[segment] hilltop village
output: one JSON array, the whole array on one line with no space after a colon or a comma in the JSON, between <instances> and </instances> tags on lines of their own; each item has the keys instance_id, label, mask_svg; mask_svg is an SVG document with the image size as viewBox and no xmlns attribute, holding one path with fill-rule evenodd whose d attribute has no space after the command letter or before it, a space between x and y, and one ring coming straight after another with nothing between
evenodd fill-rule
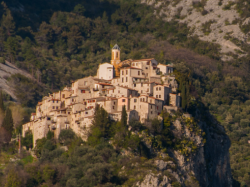
<instances>
[{"instance_id":1,"label":"hilltop village","mask_svg":"<svg viewBox=\"0 0 250 187\"><path fill-rule=\"evenodd\" d=\"M158 117L162 110L177 110L180 105L180 96L177 92L178 85L173 74L173 65L166 65L160 64L154 59L127 60L123 61L120 60L120 47L116 44L113 48L111 62L100 64L95 78L91 76L74 81L70 87L66 87L61 91L44 96L42 101L37 103L36 112L31 114L30 122L23 125L22 136L25 137L25 133L30 130L33 135L33 143L35 147L36 140L45 137L49 131L53 131L57 139L61 130L70 128L78 135L86 139L86 132L88 128L92 123L95 110L95 106L99 105L107 111L112 120L121 120L122 107L125 105L128 117L128 121L132 119L138 120L143 123L148 120Z\"/></svg>"}]
</instances>

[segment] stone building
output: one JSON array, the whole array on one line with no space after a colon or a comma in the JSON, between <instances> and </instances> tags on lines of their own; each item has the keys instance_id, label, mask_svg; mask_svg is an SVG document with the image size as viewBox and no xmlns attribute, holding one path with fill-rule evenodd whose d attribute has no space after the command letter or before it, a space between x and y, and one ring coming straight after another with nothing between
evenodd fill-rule
<instances>
[{"instance_id":1,"label":"stone building","mask_svg":"<svg viewBox=\"0 0 250 187\"><path fill-rule=\"evenodd\" d=\"M128 116L128 121L132 119L145 123L161 114L163 109L170 110L177 110L180 105L180 95L177 91L178 85L173 74L173 66L160 64L154 59L148 59L134 60L130 59L121 62L120 57L120 47L116 44L113 48L111 53L112 55L111 62L100 64L97 73L96 77L86 77L72 82L71 87L66 87L61 91L46 96L36 105L36 113L31 114L30 122L23 125L23 137L29 129L33 134L33 144L36 145L36 140L45 137L49 131L53 131L57 139L61 130L70 128L79 136L86 140L88 130L92 123L95 107L98 105L102 107L108 112L111 119L116 121L121 119L121 112L124 105Z\"/></svg>"}]
</instances>

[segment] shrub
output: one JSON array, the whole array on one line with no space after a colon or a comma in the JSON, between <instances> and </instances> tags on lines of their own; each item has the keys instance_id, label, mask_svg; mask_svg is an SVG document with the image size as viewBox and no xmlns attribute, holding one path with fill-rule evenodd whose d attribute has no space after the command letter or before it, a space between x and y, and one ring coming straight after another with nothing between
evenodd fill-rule
<instances>
[{"instance_id":1,"label":"shrub","mask_svg":"<svg viewBox=\"0 0 250 187\"><path fill-rule=\"evenodd\" d=\"M0 57L0 62L1 64L5 64L5 58L4 57Z\"/></svg>"},{"instance_id":2,"label":"shrub","mask_svg":"<svg viewBox=\"0 0 250 187\"><path fill-rule=\"evenodd\" d=\"M223 10L230 10L232 5L236 4L235 3L231 1L229 1L228 4L223 7Z\"/></svg>"},{"instance_id":3,"label":"shrub","mask_svg":"<svg viewBox=\"0 0 250 187\"><path fill-rule=\"evenodd\" d=\"M241 119L240 122L241 127L245 128L249 126L250 121L247 119Z\"/></svg>"},{"instance_id":4,"label":"shrub","mask_svg":"<svg viewBox=\"0 0 250 187\"><path fill-rule=\"evenodd\" d=\"M212 20L210 20L202 24L202 30L205 35L209 35L211 31L211 27L210 29L211 25L216 21Z\"/></svg>"},{"instance_id":5,"label":"shrub","mask_svg":"<svg viewBox=\"0 0 250 187\"><path fill-rule=\"evenodd\" d=\"M58 140L59 138L59 141L65 145L69 145L76 136L72 129L65 129L61 130L60 134Z\"/></svg>"}]
</instances>

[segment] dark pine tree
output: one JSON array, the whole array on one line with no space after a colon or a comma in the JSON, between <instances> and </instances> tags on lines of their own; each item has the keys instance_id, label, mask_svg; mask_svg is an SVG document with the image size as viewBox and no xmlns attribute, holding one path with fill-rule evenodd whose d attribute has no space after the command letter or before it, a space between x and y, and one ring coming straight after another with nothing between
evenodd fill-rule
<instances>
[{"instance_id":1,"label":"dark pine tree","mask_svg":"<svg viewBox=\"0 0 250 187\"><path fill-rule=\"evenodd\" d=\"M12 113L10 109L8 108L7 107L5 117L3 121L2 126L8 133L10 135L12 134L14 127L13 119L12 117Z\"/></svg>"},{"instance_id":2,"label":"dark pine tree","mask_svg":"<svg viewBox=\"0 0 250 187\"><path fill-rule=\"evenodd\" d=\"M127 106L123 105L122 111L121 122L122 127L123 126L127 126L127 118L126 107Z\"/></svg>"},{"instance_id":3,"label":"dark pine tree","mask_svg":"<svg viewBox=\"0 0 250 187\"><path fill-rule=\"evenodd\" d=\"M108 113L101 107L100 107L97 105L95 109L94 119L93 119L91 128L90 129L89 136L96 137L98 139L102 138L106 139L109 138L110 134L111 121L110 120Z\"/></svg>"},{"instance_id":4,"label":"dark pine tree","mask_svg":"<svg viewBox=\"0 0 250 187\"><path fill-rule=\"evenodd\" d=\"M187 103L186 89L186 85L184 85L186 84L182 85L181 92L182 106L182 107L185 111Z\"/></svg>"},{"instance_id":5,"label":"dark pine tree","mask_svg":"<svg viewBox=\"0 0 250 187\"><path fill-rule=\"evenodd\" d=\"M4 109L4 105L3 98L2 91L0 91L0 109L3 113Z\"/></svg>"}]
</instances>

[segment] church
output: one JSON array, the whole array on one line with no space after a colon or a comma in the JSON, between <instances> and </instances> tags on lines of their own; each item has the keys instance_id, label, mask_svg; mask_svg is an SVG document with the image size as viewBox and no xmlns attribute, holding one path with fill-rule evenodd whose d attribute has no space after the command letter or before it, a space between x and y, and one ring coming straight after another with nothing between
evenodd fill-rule
<instances>
[{"instance_id":1,"label":"church","mask_svg":"<svg viewBox=\"0 0 250 187\"><path fill-rule=\"evenodd\" d=\"M129 120L137 120L143 123L158 117L163 110L171 111L176 110L180 107L180 93L178 93L178 85L173 72L173 64L168 65L160 64L153 58L136 60L130 59L123 61L120 60L120 48L117 44L112 48L111 55L111 59L110 63L106 63L100 64L96 76L92 76L79 79L73 82L70 87L66 87L62 90L45 96L36 106L36 113L31 113L30 122L23 125L22 135L24 138L27 131L31 131L33 135L33 146L35 147L37 139L45 137L49 131L53 131L57 139L61 130L70 128L85 141L87 138L87 132L92 123L95 107L98 105L102 107L108 112L111 119L117 121L121 119L122 106L125 106Z\"/></svg>"}]
</instances>

